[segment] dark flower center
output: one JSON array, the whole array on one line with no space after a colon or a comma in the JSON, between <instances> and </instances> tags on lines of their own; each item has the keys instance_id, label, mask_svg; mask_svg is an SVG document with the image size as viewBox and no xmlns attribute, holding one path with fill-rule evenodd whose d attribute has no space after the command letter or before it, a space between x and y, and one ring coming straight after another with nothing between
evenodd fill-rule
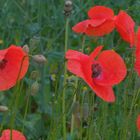
<instances>
[{"instance_id":1,"label":"dark flower center","mask_svg":"<svg viewBox=\"0 0 140 140\"><path fill-rule=\"evenodd\" d=\"M100 75L102 70L100 65L96 63L97 64L92 64L92 78L96 78Z\"/></svg>"},{"instance_id":2,"label":"dark flower center","mask_svg":"<svg viewBox=\"0 0 140 140\"><path fill-rule=\"evenodd\" d=\"M2 59L4 60L0 60L0 69L4 69L6 65L7 61L6 59Z\"/></svg>"}]
</instances>

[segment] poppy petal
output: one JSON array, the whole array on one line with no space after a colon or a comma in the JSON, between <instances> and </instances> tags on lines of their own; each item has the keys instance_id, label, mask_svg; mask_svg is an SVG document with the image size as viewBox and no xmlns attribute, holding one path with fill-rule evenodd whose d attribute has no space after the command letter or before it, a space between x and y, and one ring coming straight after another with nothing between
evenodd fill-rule
<instances>
[{"instance_id":1,"label":"poppy petal","mask_svg":"<svg viewBox=\"0 0 140 140\"><path fill-rule=\"evenodd\" d=\"M92 75L92 71L91 67L96 57L98 58L98 54L100 57L100 51L102 50L103 46L98 46L98 47L94 49L94 51L90 54L89 59L85 64L84 62L82 66L83 72L85 77L84 78L85 81L91 88L95 93L98 96L102 99L107 102L114 102L115 100L114 92L113 91L111 86L103 86L95 83L91 75Z\"/></svg>"},{"instance_id":2,"label":"poppy petal","mask_svg":"<svg viewBox=\"0 0 140 140\"><path fill-rule=\"evenodd\" d=\"M136 55L135 65L135 69L140 77L140 27L138 28L137 37L136 50L135 54L136 52L135 56Z\"/></svg>"},{"instance_id":3,"label":"poppy petal","mask_svg":"<svg viewBox=\"0 0 140 140\"><path fill-rule=\"evenodd\" d=\"M90 56L88 56L79 52L71 50L70 50L66 53L66 57L68 60L67 66L68 70L82 78L91 88L95 93L96 94L105 101L110 102L114 102L115 100L114 92L113 91L111 86L103 86L96 83L94 81L92 77L92 65L95 58L96 56L98 59L98 56L102 48L102 46L100 46L96 48Z\"/></svg>"},{"instance_id":4,"label":"poppy petal","mask_svg":"<svg viewBox=\"0 0 140 140\"><path fill-rule=\"evenodd\" d=\"M68 50L66 53L65 57L67 58L65 59L70 59L79 61L83 61L87 60L89 56L77 51L73 50Z\"/></svg>"},{"instance_id":5,"label":"poppy petal","mask_svg":"<svg viewBox=\"0 0 140 140\"><path fill-rule=\"evenodd\" d=\"M88 12L88 14L89 18L94 19L104 19L102 18L106 19L111 18L115 15L114 14L113 10L107 7L103 6L95 6L91 8Z\"/></svg>"},{"instance_id":6,"label":"poppy petal","mask_svg":"<svg viewBox=\"0 0 140 140\"><path fill-rule=\"evenodd\" d=\"M116 51L110 50L105 50L107 51L103 51L98 57L97 60L101 66L102 67L102 71L100 75L98 77L94 78L94 82L98 83L100 85L104 85L109 86L117 84L121 82L125 77L127 72L126 67L126 66L123 60L120 56L120 55L115 52Z\"/></svg>"},{"instance_id":7,"label":"poppy petal","mask_svg":"<svg viewBox=\"0 0 140 140\"><path fill-rule=\"evenodd\" d=\"M85 20L83 21L82 21L78 23L74 26L72 28L73 31L77 33L85 33L87 28L89 24L89 20Z\"/></svg>"},{"instance_id":8,"label":"poppy petal","mask_svg":"<svg viewBox=\"0 0 140 140\"><path fill-rule=\"evenodd\" d=\"M96 94L98 96L102 99L107 102L114 102L115 101L115 97L114 92L111 86L103 86L95 84L94 85L90 85L90 86L92 89Z\"/></svg>"},{"instance_id":9,"label":"poppy petal","mask_svg":"<svg viewBox=\"0 0 140 140\"><path fill-rule=\"evenodd\" d=\"M115 21L115 25L117 29L117 30L121 36L126 42L130 43L131 48L134 44L135 36L134 28L135 24L135 23L131 17L125 12L124 11L120 11L118 15L116 16Z\"/></svg>"},{"instance_id":10,"label":"poppy petal","mask_svg":"<svg viewBox=\"0 0 140 140\"><path fill-rule=\"evenodd\" d=\"M90 84L91 82L92 84L93 80L91 76L92 75L92 71L91 67L93 63L94 60L100 52L102 50L103 46L99 46L95 48L93 52L89 55L89 58L90 59L86 60L86 62L82 64L83 73L84 73L86 80L87 82L88 80Z\"/></svg>"},{"instance_id":11,"label":"poppy petal","mask_svg":"<svg viewBox=\"0 0 140 140\"><path fill-rule=\"evenodd\" d=\"M84 75L81 67L81 63L78 61L72 60L68 60L67 63L67 69L72 73L82 78L84 78Z\"/></svg>"},{"instance_id":12,"label":"poppy petal","mask_svg":"<svg viewBox=\"0 0 140 140\"><path fill-rule=\"evenodd\" d=\"M7 49L3 50L0 50L0 55L4 53L5 51L5 54L3 58L2 60L1 58L0 67L0 90L3 91L1 90L6 90L14 86L17 82L17 80L19 80L23 78L26 73L28 69L29 63L29 59L27 55L22 49L23 48L19 47L13 45L11 46Z\"/></svg>"},{"instance_id":13,"label":"poppy petal","mask_svg":"<svg viewBox=\"0 0 140 140\"><path fill-rule=\"evenodd\" d=\"M106 34L110 34L108 33L112 32L115 27L114 20L110 19L107 20L99 26L95 27L91 26L91 24L89 25L85 33L89 36L104 36Z\"/></svg>"},{"instance_id":14,"label":"poppy petal","mask_svg":"<svg viewBox=\"0 0 140 140\"><path fill-rule=\"evenodd\" d=\"M139 132L140 132L140 116L139 114L136 121L136 125Z\"/></svg>"},{"instance_id":15,"label":"poppy petal","mask_svg":"<svg viewBox=\"0 0 140 140\"><path fill-rule=\"evenodd\" d=\"M74 26L72 28L73 31L77 33L84 33L89 36L102 36L111 32L112 32L115 26L114 24L114 20L110 19L105 20L105 19L100 20L96 19L94 20L90 19L92 20L85 20L81 22L80 22Z\"/></svg>"},{"instance_id":16,"label":"poppy petal","mask_svg":"<svg viewBox=\"0 0 140 140\"><path fill-rule=\"evenodd\" d=\"M69 71L82 78L84 78L84 76L82 68L82 65L86 60L87 62L88 56L80 52L72 50L68 50L65 56L66 58L67 60L68 58L67 64L67 68Z\"/></svg>"},{"instance_id":17,"label":"poppy petal","mask_svg":"<svg viewBox=\"0 0 140 140\"><path fill-rule=\"evenodd\" d=\"M26 140L25 136L20 132L16 130L12 130L12 140ZM10 138L11 130L9 129L7 129L2 132L1 140L10 140Z\"/></svg>"}]
</instances>

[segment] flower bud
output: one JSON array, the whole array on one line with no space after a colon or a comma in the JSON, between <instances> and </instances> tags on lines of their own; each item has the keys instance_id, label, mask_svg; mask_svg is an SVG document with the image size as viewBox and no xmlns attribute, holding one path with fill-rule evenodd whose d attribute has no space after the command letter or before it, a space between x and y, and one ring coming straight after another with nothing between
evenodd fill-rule
<instances>
[{"instance_id":1,"label":"flower bud","mask_svg":"<svg viewBox=\"0 0 140 140\"><path fill-rule=\"evenodd\" d=\"M44 56L40 54L41 55L36 55L32 56L33 60L37 63L41 64L46 62L48 60L44 57L46 56Z\"/></svg>"},{"instance_id":2,"label":"flower bud","mask_svg":"<svg viewBox=\"0 0 140 140\"><path fill-rule=\"evenodd\" d=\"M65 3L64 10L64 14L65 16L69 16L71 14L72 8L72 1L70 0L66 0Z\"/></svg>"},{"instance_id":3,"label":"flower bud","mask_svg":"<svg viewBox=\"0 0 140 140\"><path fill-rule=\"evenodd\" d=\"M33 96L37 95L36 94L39 90L39 84L36 80L31 86L31 95Z\"/></svg>"},{"instance_id":4,"label":"flower bud","mask_svg":"<svg viewBox=\"0 0 140 140\"><path fill-rule=\"evenodd\" d=\"M33 71L31 72L31 76L30 76L32 80L37 80L39 77L39 72L35 70L36 71Z\"/></svg>"},{"instance_id":5,"label":"flower bud","mask_svg":"<svg viewBox=\"0 0 140 140\"><path fill-rule=\"evenodd\" d=\"M8 107L6 106L0 105L0 112L4 112L8 111Z\"/></svg>"},{"instance_id":6,"label":"flower bud","mask_svg":"<svg viewBox=\"0 0 140 140\"><path fill-rule=\"evenodd\" d=\"M22 49L24 50L24 52L28 54L29 52L29 48L27 44L25 45L24 45Z\"/></svg>"}]
</instances>

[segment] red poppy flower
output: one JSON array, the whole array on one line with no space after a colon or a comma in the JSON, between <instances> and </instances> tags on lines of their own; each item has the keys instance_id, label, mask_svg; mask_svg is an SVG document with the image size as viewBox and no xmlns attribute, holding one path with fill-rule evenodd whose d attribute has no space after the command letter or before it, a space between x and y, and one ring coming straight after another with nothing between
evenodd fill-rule
<instances>
[{"instance_id":1,"label":"red poppy flower","mask_svg":"<svg viewBox=\"0 0 140 140\"><path fill-rule=\"evenodd\" d=\"M140 133L140 115L138 115L136 122L137 128Z\"/></svg>"},{"instance_id":2,"label":"red poppy flower","mask_svg":"<svg viewBox=\"0 0 140 140\"><path fill-rule=\"evenodd\" d=\"M115 25L117 29L117 30L120 34L123 39L127 42L130 43L131 48L134 44L135 42L135 33L134 31L135 23L131 17L125 12L124 11L120 11L118 15L116 16L115 21Z\"/></svg>"},{"instance_id":3,"label":"red poppy flower","mask_svg":"<svg viewBox=\"0 0 140 140\"><path fill-rule=\"evenodd\" d=\"M111 32L114 28L115 27L114 22L114 11L113 13L112 9L102 6L94 6L96 7L92 7L88 12L88 15L90 19L85 20L81 22L80 22L77 24L72 28L74 32L79 33L84 33L89 36L102 36Z\"/></svg>"},{"instance_id":4,"label":"red poppy flower","mask_svg":"<svg viewBox=\"0 0 140 140\"><path fill-rule=\"evenodd\" d=\"M136 47L135 58L136 56L135 65L135 69L140 77L140 28L139 26L138 31L136 37Z\"/></svg>"},{"instance_id":5,"label":"red poppy flower","mask_svg":"<svg viewBox=\"0 0 140 140\"><path fill-rule=\"evenodd\" d=\"M16 130L12 130L12 140L26 140L25 136L20 132ZM7 129L2 132L2 136L1 136L0 140L10 140L11 130L9 129Z\"/></svg>"},{"instance_id":6,"label":"red poppy flower","mask_svg":"<svg viewBox=\"0 0 140 140\"><path fill-rule=\"evenodd\" d=\"M66 54L66 59L68 59L67 63L67 67L69 71L78 76L82 78L91 88L97 95L105 101L110 102L114 102L115 100L114 92L113 91L112 86L119 83L123 80L126 75L126 68L125 64L123 60L117 53L112 50L108 50L104 51L101 52L102 46L100 46L96 48L89 56L77 51L72 50L68 50Z\"/></svg>"},{"instance_id":7,"label":"red poppy flower","mask_svg":"<svg viewBox=\"0 0 140 140\"><path fill-rule=\"evenodd\" d=\"M17 46L12 45L8 48L3 50L0 50L0 91L9 89L10 88L14 86L17 82L17 80L19 80L23 78L26 73L28 69L29 64L29 60L27 54L23 51L21 47L17 47Z\"/></svg>"}]
</instances>

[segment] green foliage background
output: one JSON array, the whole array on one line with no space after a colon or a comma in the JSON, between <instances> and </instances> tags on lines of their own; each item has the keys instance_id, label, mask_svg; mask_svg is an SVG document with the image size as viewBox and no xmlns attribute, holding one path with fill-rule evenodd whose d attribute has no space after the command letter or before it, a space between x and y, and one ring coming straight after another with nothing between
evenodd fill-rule
<instances>
[{"instance_id":1,"label":"green foliage background","mask_svg":"<svg viewBox=\"0 0 140 140\"><path fill-rule=\"evenodd\" d=\"M0 113L0 117L1 127L3 123L3 128L9 128L9 124L12 114L10 112L14 106L14 92L20 92L20 100L18 104L18 109L13 111L17 111L15 119L14 128L21 131L24 123L24 133L28 140L62 140L62 96L64 64L64 41L65 23L66 19L63 14L64 2L63 0L0 0L0 39L4 41L0 45L1 49L6 48L11 44L15 44L21 46L28 44L30 49L30 54L42 54L46 56L48 63L45 65L38 65L30 59L30 67L26 76L22 82L14 88L0 94L0 104L9 106L10 111L7 113ZM90 88L81 80L79 79L78 89L74 89L75 77L68 73L66 100L67 135L67 140L136 140L140 139L138 135L135 123L136 123L136 118L139 112L140 103L139 94L140 81L136 73L133 68L133 49L130 49L129 44L125 43L119 36L117 32L114 31L110 34L101 38L91 38L87 37L84 52L88 54L98 45L104 45L104 49L113 49L119 53L124 59L127 65L128 71L127 78L120 84L114 87L114 89L116 96L116 102L112 104L106 103L94 95ZM140 23L140 0L95 0L73 0L73 10L70 17L69 34L69 42L68 46L70 49L81 50L81 42L82 36L74 33L71 29L76 23L87 18L87 12L92 6L99 5L104 5L113 9L116 15L121 10L125 10L133 18L136 23L136 30ZM88 113L86 120L82 116L82 121L77 119L74 133L72 137L70 135L70 124L72 112L74 112L76 119L81 112L85 109ZM31 88L33 83L37 82L41 86L37 92L35 96L31 96ZM28 111L25 121L23 118L28 97L30 98ZM32 79L31 76L32 71L38 71L40 76L36 79ZM73 104L73 98L74 94L77 94L77 103Z\"/></svg>"}]
</instances>

